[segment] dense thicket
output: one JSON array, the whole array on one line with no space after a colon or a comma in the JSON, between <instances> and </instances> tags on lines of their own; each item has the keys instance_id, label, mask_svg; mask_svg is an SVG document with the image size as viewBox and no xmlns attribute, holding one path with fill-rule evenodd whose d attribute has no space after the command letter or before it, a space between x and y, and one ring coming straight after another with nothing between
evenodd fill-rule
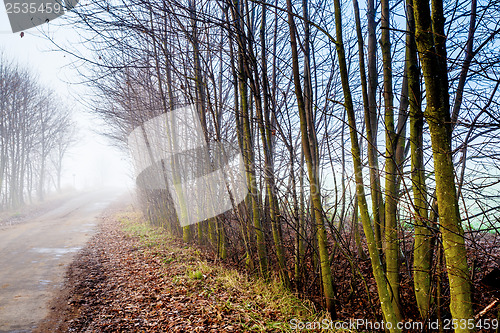
<instances>
[{"instance_id":1,"label":"dense thicket","mask_svg":"<svg viewBox=\"0 0 500 333\"><path fill-rule=\"evenodd\" d=\"M403 2L369 0L365 3L333 1L172 1L100 1L78 9L73 23L85 30L83 44L93 51L93 58L81 56L90 67L88 75L97 91L93 108L111 126L108 134L124 145L129 133L149 119L187 104L195 105L209 146L218 142L237 143L243 152L249 193L245 202L227 213L194 226L180 228L167 191L141 190L144 207L151 221L184 238L186 242L196 241L212 247L218 256L265 277L276 273L285 286L312 297L320 295L332 316L349 317L359 301L374 315L393 323L403 319L435 320L452 316L456 319L468 319L493 300L490 293L478 298L477 281L485 274L476 267L490 267L498 255L498 250L485 244L498 245L499 146L500 110L496 95L500 81L499 34L498 2L418 0Z\"/></svg>"}]
</instances>

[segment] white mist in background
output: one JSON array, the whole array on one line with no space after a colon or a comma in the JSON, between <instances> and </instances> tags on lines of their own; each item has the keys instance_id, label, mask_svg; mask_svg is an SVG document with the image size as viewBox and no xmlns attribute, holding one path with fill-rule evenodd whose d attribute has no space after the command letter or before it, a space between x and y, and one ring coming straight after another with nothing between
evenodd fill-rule
<instances>
[{"instance_id":1,"label":"white mist in background","mask_svg":"<svg viewBox=\"0 0 500 333\"><path fill-rule=\"evenodd\" d=\"M102 136L94 132L97 122L93 119L85 115L80 114L75 116L75 120L79 126L77 136L77 141L73 147L69 150L63 169L63 177L62 184L63 188L74 188L78 190L83 190L110 187L122 190L134 188L133 171L128 154L110 146L110 142Z\"/></svg>"},{"instance_id":2,"label":"white mist in background","mask_svg":"<svg viewBox=\"0 0 500 333\"><path fill-rule=\"evenodd\" d=\"M37 76L41 84L54 90L66 103L73 110L73 119L75 123L77 141L68 151L63 164L61 187L66 189L73 188L80 190L104 187L132 188L134 184L130 159L128 153L121 153L118 149L111 147L107 139L98 134L101 124L87 113L86 107L81 102L85 97L88 91L84 84L74 84L81 81L79 74L72 64L73 58L61 51L54 51L55 45L42 34L37 28L29 29L22 36L18 33L12 33L3 1L0 5L0 51L8 58L18 63L21 67L28 68ZM54 25L43 25L43 31L55 41L65 43L78 40L78 36L76 32L68 27L58 27Z\"/></svg>"}]
</instances>

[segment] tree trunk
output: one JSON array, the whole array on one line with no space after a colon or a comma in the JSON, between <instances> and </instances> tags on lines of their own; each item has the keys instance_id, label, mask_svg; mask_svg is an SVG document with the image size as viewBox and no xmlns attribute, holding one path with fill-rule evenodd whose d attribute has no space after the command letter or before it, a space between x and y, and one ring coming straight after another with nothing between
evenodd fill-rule
<instances>
[{"instance_id":1,"label":"tree trunk","mask_svg":"<svg viewBox=\"0 0 500 333\"><path fill-rule=\"evenodd\" d=\"M451 147L451 136L452 130L450 112L446 58L443 5L441 0L432 0L432 17L428 0L413 0L413 7L415 22L415 34L417 47L420 54L420 59L425 80L427 107L424 115L429 125L433 153L436 187L436 193L439 210L439 218L443 242L443 247L450 286L450 308L453 318L459 320L468 320L473 318L473 313L471 299L471 287L463 230L461 224L455 184ZM456 332L468 332L473 331L460 325Z\"/></svg>"},{"instance_id":2,"label":"tree trunk","mask_svg":"<svg viewBox=\"0 0 500 333\"><path fill-rule=\"evenodd\" d=\"M262 109L259 107L256 108L264 155L264 175L266 183L266 190L269 201L271 226L278 264L282 281L287 288L290 284L288 274L285 265L285 256L282 241L282 232L279 217L280 215L278 201L276 195L276 187L274 177L273 152L271 133L271 126L269 118L270 111L269 106L270 97L269 90L269 85L267 73L267 64L266 37L265 33L266 29L266 15L267 9L264 3L262 6L262 19L260 29L260 37L262 53L261 52L262 68L262 82L263 98ZM254 63L254 70L256 74L256 82L258 77L258 68L255 60ZM255 89L260 89L257 83Z\"/></svg>"},{"instance_id":3,"label":"tree trunk","mask_svg":"<svg viewBox=\"0 0 500 333\"><path fill-rule=\"evenodd\" d=\"M336 31L336 48L338 56L339 66L344 96L344 103L348 117L349 126L350 128L351 146L356 185L356 190L358 201L358 205L369 251L372 267L377 286L380 301L385 321L391 324L390 332L401 332L397 327L397 317L392 304L390 294L380 258L378 249L371 224L364 189L361 160L361 155L358 140L355 116L349 83L349 75L346 62L342 34L341 8L339 0L334 0Z\"/></svg>"},{"instance_id":4,"label":"tree trunk","mask_svg":"<svg viewBox=\"0 0 500 333\"><path fill-rule=\"evenodd\" d=\"M295 23L293 17L291 0L287 0L288 22L290 33L290 43L292 54L292 66L295 89L295 93L297 98L302 144L305 160L307 166L310 185L310 193L312 204L312 210L316 226L317 237L324 296L326 300L326 306L332 317L336 317L334 298L333 282L327 245L326 231L324 226L323 211L320 192L320 186L317 171L317 166L314 162L313 154L317 147L312 147L311 142L315 136L311 133L316 131L314 127L308 129L308 123L299 70L296 31Z\"/></svg>"},{"instance_id":5,"label":"tree trunk","mask_svg":"<svg viewBox=\"0 0 500 333\"><path fill-rule=\"evenodd\" d=\"M390 35L389 24L389 15L390 9L388 0L381 0L381 46L383 62L384 87L383 91L385 115L384 114L386 138L386 153L385 212L384 243L385 247L386 271L389 287L392 294L391 298L398 322L401 318L399 307L399 278L397 220L396 165L396 148L396 136L394 126L393 97Z\"/></svg>"},{"instance_id":6,"label":"tree trunk","mask_svg":"<svg viewBox=\"0 0 500 333\"><path fill-rule=\"evenodd\" d=\"M417 51L414 34L415 32L415 24L410 1L407 5L407 27L408 33L406 37L407 46L406 53L408 73L408 83L410 114L410 135L411 157L411 172L412 188L415 212L414 261L413 265L415 294L420 315L423 319L427 318L429 314L431 295L431 270L432 260L431 233L427 224L428 217L424 162L423 147L423 133L424 117L421 107L420 73L417 56Z\"/></svg>"},{"instance_id":7,"label":"tree trunk","mask_svg":"<svg viewBox=\"0 0 500 333\"><path fill-rule=\"evenodd\" d=\"M248 67L247 61L246 36L239 20L242 16L242 3L235 2L235 6L233 16L236 19L238 44L238 78L241 114L240 114L242 126L243 156L251 209L251 216L257 243L257 251L259 258L259 266L261 274L264 278L268 278L268 266L267 253L265 241L265 235L262 227L258 193L254 164L255 162L253 147L253 139L250 121L247 85L248 78L244 67Z\"/></svg>"},{"instance_id":8,"label":"tree trunk","mask_svg":"<svg viewBox=\"0 0 500 333\"><path fill-rule=\"evenodd\" d=\"M368 0L367 3L368 53L368 85L367 96L369 109L369 113L365 117L368 146L368 158L370 169L370 183L372 202L372 208L374 220L374 235L380 254L382 250L382 232L384 220L383 200L380 182L377 153L377 104L376 100L378 80L377 59L376 25L375 18L376 12L374 0Z\"/></svg>"}]
</instances>

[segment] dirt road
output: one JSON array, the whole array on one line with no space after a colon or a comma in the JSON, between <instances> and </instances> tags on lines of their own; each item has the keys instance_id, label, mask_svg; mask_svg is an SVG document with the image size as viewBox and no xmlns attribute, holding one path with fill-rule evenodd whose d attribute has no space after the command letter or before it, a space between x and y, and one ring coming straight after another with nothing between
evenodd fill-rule
<instances>
[{"instance_id":1,"label":"dirt road","mask_svg":"<svg viewBox=\"0 0 500 333\"><path fill-rule=\"evenodd\" d=\"M71 262L74 255L96 231L97 217L112 201L117 199L118 193L114 191L102 191L80 194L38 217L10 226L4 226L0 228L0 332L31 332L38 322L44 318L48 312L47 305L52 296L53 291L63 283L66 266Z\"/></svg>"}]
</instances>

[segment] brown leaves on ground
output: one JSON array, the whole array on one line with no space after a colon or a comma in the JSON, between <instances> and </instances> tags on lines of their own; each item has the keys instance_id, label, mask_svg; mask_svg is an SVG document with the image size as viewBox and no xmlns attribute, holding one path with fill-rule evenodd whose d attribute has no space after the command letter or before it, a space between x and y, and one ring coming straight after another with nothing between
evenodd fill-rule
<instances>
[{"instance_id":1,"label":"brown leaves on ground","mask_svg":"<svg viewBox=\"0 0 500 333\"><path fill-rule=\"evenodd\" d=\"M114 215L103 218L99 231L69 267L65 288L53 302L51 314L40 327L38 332L229 332L252 331L282 331L288 319L279 310L266 305L267 301L257 294L252 300L238 288L238 281L232 282L235 288L229 287L220 281L225 278L231 281L231 277L220 277L218 271L213 269L211 263L200 259L202 253L166 236L127 235Z\"/></svg>"}]
</instances>

